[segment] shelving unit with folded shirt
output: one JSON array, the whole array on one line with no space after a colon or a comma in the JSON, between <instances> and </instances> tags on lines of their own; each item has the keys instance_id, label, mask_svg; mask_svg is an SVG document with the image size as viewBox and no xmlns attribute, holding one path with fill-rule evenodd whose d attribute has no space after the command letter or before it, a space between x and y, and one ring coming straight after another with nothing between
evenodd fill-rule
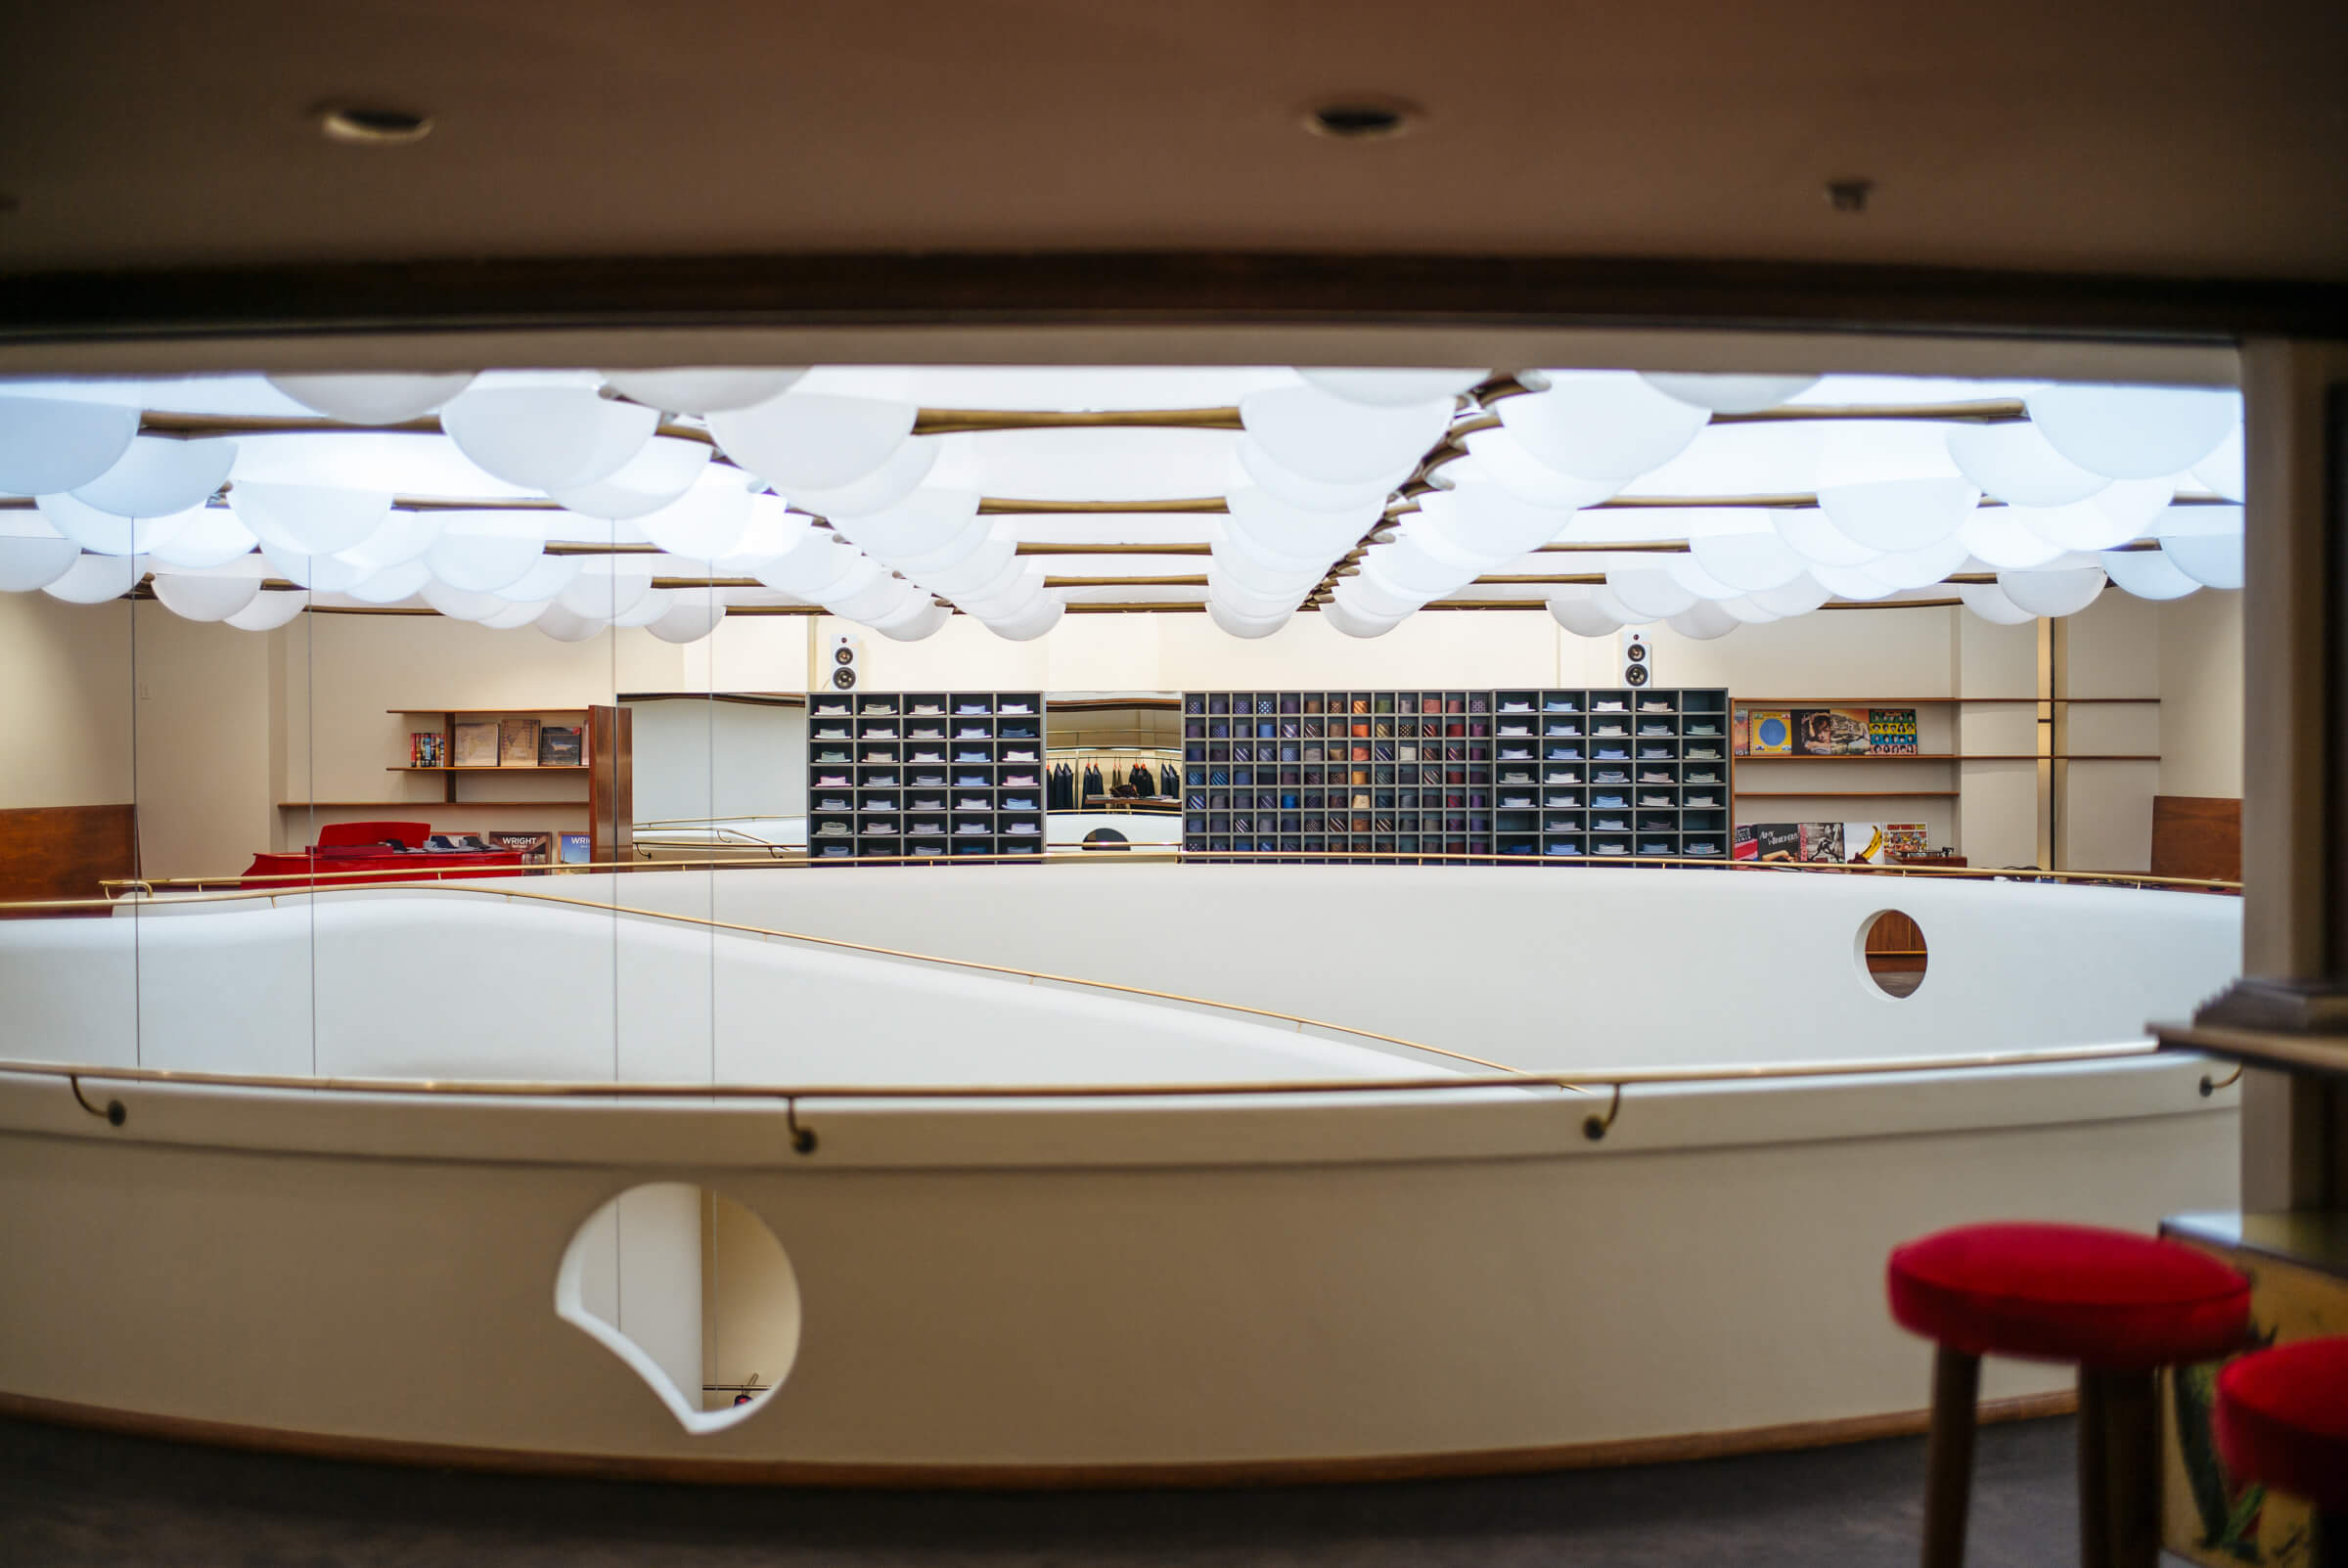
<instances>
[{"instance_id":1,"label":"shelving unit with folded shirt","mask_svg":"<svg viewBox=\"0 0 2348 1568\"><path fill-rule=\"evenodd\" d=\"M1492 854L1552 860L1636 858L1729 859L1732 784L1726 690L1652 689L1504 690L1494 693L1500 753ZM1513 756L1528 742L1530 757Z\"/></svg>"},{"instance_id":2,"label":"shelving unit with folded shirt","mask_svg":"<svg viewBox=\"0 0 2348 1568\"><path fill-rule=\"evenodd\" d=\"M1042 854L1046 836L1043 764L1044 705L1041 693L864 692L811 695L809 719L809 854L813 859L908 861Z\"/></svg>"},{"instance_id":3,"label":"shelving unit with folded shirt","mask_svg":"<svg viewBox=\"0 0 2348 1568\"><path fill-rule=\"evenodd\" d=\"M1380 692L1349 690L1186 693L1183 716L1185 845L1193 853L1288 854L1303 857L1463 855L1489 853L1494 745L1490 692L1435 689Z\"/></svg>"}]
</instances>

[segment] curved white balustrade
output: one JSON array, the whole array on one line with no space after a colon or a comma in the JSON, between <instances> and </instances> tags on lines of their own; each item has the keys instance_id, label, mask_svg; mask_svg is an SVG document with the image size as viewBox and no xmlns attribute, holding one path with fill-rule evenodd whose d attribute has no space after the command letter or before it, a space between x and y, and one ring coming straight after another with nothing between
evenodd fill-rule
<instances>
[{"instance_id":1,"label":"curved white balustrade","mask_svg":"<svg viewBox=\"0 0 2348 1568\"><path fill-rule=\"evenodd\" d=\"M1482 1070L1393 1047L1195 1007L501 896L542 890L1209 997L1353 1024L1544 1072L1944 1055L2123 1043L2225 984L2237 962L2239 901L2184 894L1855 875L1090 865L911 872L674 872L126 909L112 919L0 921L11 1055L260 1072L763 1082L820 1091L791 1102L364 1095L82 1081L85 1098L126 1106L117 1128L52 1077L0 1073L0 1409L203 1423L359 1454L697 1463L779 1478L1286 1473L1397 1456L1438 1469L1567 1459L1650 1439L1916 1409L1928 1350L1890 1326L1879 1296L1882 1254L1908 1234L1993 1214L2127 1224L2234 1201L2234 1091L2203 1095L2193 1057L1630 1088L1603 1141L1584 1134L1607 1098L1555 1088L929 1100L823 1098L831 1085L1420 1079ZM604 1343L556 1316L557 1281L583 1225L622 1190L692 1182L740 1202L787 1252L798 1347L778 1392L725 1420L688 1420ZM1868 917L1893 907L1918 918L1931 951L1923 987L1896 1001L1867 985L1858 944ZM2061 1368L1992 1367L1992 1396L2056 1389ZM657 1283L641 1233L614 1254L629 1296Z\"/></svg>"}]
</instances>

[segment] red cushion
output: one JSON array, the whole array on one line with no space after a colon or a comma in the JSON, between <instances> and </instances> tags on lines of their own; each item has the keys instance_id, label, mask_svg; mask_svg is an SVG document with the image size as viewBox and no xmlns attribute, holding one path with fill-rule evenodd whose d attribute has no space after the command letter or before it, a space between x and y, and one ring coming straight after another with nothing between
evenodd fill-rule
<instances>
[{"instance_id":1,"label":"red cushion","mask_svg":"<svg viewBox=\"0 0 2348 1568\"><path fill-rule=\"evenodd\" d=\"M2324 1510L2348 1510L2348 1336L2302 1340L2245 1356L2223 1367L2218 1378L2214 1426L2219 1449L2229 1468L2237 1476L2303 1499Z\"/></svg>"},{"instance_id":2,"label":"red cushion","mask_svg":"<svg viewBox=\"0 0 2348 1568\"><path fill-rule=\"evenodd\" d=\"M2206 1255L2175 1243L2100 1228L2040 1223L1999 1223L1957 1228L1907 1244L1893 1251L1887 1272L1891 1313L1902 1325L1953 1349L2115 1368L2139 1368L2217 1359L2238 1347L2248 1321L2249 1286L2245 1277Z\"/></svg>"}]
</instances>

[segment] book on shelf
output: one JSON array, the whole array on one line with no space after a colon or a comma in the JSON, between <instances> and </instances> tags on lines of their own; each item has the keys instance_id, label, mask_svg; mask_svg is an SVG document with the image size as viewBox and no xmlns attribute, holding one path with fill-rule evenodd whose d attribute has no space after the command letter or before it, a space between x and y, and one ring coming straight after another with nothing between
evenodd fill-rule
<instances>
[{"instance_id":1,"label":"book on shelf","mask_svg":"<svg viewBox=\"0 0 2348 1568\"><path fill-rule=\"evenodd\" d=\"M537 765L543 767L575 767L583 764L583 727L574 725L545 725L539 730Z\"/></svg>"},{"instance_id":2,"label":"book on shelf","mask_svg":"<svg viewBox=\"0 0 2348 1568\"><path fill-rule=\"evenodd\" d=\"M1870 710L1863 708L1793 709L1794 754L1812 756L1865 755L1870 749Z\"/></svg>"},{"instance_id":3,"label":"book on shelf","mask_svg":"<svg viewBox=\"0 0 2348 1568\"><path fill-rule=\"evenodd\" d=\"M497 767L499 752L499 726L494 721L465 721L454 725L453 754L450 765L459 768Z\"/></svg>"},{"instance_id":4,"label":"book on shelf","mask_svg":"<svg viewBox=\"0 0 2348 1568\"><path fill-rule=\"evenodd\" d=\"M447 762L446 737L438 732L413 732L411 736L411 766L425 768L445 766Z\"/></svg>"},{"instance_id":5,"label":"book on shelf","mask_svg":"<svg viewBox=\"0 0 2348 1568\"><path fill-rule=\"evenodd\" d=\"M1764 823L1740 826L1734 832L1733 859L1788 862L1801 859L1801 825L1789 823Z\"/></svg>"},{"instance_id":6,"label":"book on shelf","mask_svg":"<svg viewBox=\"0 0 2348 1568\"><path fill-rule=\"evenodd\" d=\"M1743 714L1748 727L1749 752L1740 750L1740 754L1767 756L1791 754L1793 732L1793 713L1784 709L1752 709Z\"/></svg>"},{"instance_id":7,"label":"book on shelf","mask_svg":"<svg viewBox=\"0 0 2348 1568\"><path fill-rule=\"evenodd\" d=\"M564 866L585 866L592 863L591 834L581 831L563 831L558 834L558 863Z\"/></svg>"},{"instance_id":8,"label":"book on shelf","mask_svg":"<svg viewBox=\"0 0 2348 1568\"><path fill-rule=\"evenodd\" d=\"M1869 750L1878 754L1915 755L1919 752L1917 709L1905 708L1869 708Z\"/></svg>"},{"instance_id":9,"label":"book on shelf","mask_svg":"<svg viewBox=\"0 0 2348 1568\"><path fill-rule=\"evenodd\" d=\"M504 718L499 725L498 765L504 767L538 767L539 721L531 718Z\"/></svg>"},{"instance_id":10,"label":"book on shelf","mask_svg":"<svg viewBox=\"0 0 2348 1568\"><path fill-rule=\"evenodd\" d=\"M1732 717L1732 753L1740 756L1749 754L1748 730L1748 710L1738 709Z\"/></svg>"},{"instance_id":11,"label":"book on shelf","mask_svg":"<svg viewBox=\"0 0 2348 1568\"><path fill-rule=\"evenodd\" d=\"M495 849L519 852L524 866L542 866L552 864L554 833L544 830L496 830L482 834Z\"/></svg>"}]
</instances>

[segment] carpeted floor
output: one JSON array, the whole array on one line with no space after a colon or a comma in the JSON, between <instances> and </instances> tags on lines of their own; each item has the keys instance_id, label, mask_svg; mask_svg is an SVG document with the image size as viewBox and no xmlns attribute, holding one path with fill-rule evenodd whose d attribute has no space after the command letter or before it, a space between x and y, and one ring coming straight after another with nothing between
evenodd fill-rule
<instances>
[{"instance_id":1,"label":"carpeted floor","mask_svg":"<svg viewBox=\"0 0 2348 1568\"><path fill-rule=\"evenodd\" d=\"M1916 1561L1922 1459L1921 1439L1676 1465L1487 1480L1218 1492L990 1495L810 1492L551 1481L292 1459L0 1420L0 1562L18 1568L51 1564L303 1565L307 1568L655 1563L700 1568L751 1564L1018 1568L1044 1564L1213 1568L1513 1568L1905 1566ZM2070 1420L1993 1426L1982 1431L1968 1561L1972 1568L2037 1568L2077 1560Z\"/></svg>"}]
</instances>

